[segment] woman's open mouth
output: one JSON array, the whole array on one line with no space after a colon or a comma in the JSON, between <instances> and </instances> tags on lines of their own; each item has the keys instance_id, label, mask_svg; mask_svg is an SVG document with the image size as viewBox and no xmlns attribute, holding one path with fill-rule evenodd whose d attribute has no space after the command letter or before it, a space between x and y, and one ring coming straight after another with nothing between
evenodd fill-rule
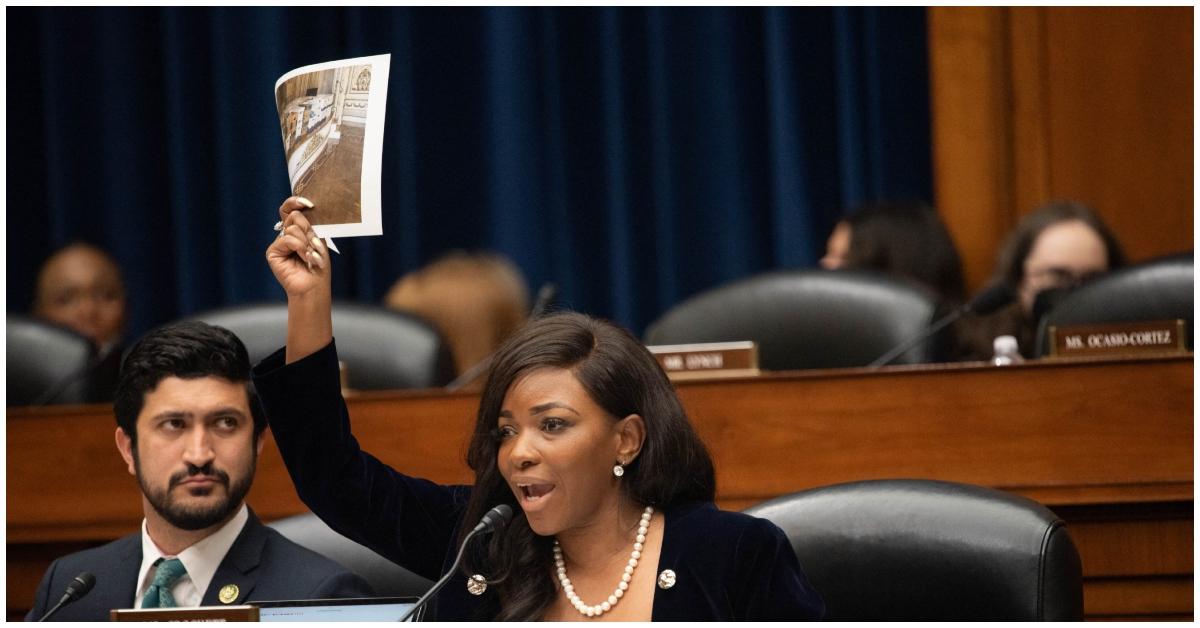
<instances>
[{"instance_id":1,"label":"woman's open mouth","mask_svg":"<svg viewBox=\"0 0 1200 628\"><path fill-rule=\"evenodd\" d=\"M539 502L555 489L555 484L517 484L520 500L523 506L535 504Z\"/></svg>"}]
</instances>

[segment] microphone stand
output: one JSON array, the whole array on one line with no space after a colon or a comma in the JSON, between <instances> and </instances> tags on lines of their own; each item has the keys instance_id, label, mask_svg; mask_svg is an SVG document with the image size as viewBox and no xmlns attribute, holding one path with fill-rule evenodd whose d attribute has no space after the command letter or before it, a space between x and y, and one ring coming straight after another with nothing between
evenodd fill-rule
<instances>
[{"instance_id":1,"label":"microphone stand","mask_svg":"<svg viewBox=\"0 0 1200 628\"><path fill-rule=\"evenodd\" d=\"M37 621L42 622L46 621L65 606L80 599L89 593L95 584L95 578L90 572L83 572L68 584L63 595L57 603Z\"/></svg>"},{"instance_id":2,"label":"microphone stand","mask_svg":"<svg viewBox=\"0 0 1200 628\"><path fill-rule=\"evenodd\" d=\"M876 368L886 365L916 345L960 318L969 310L965 306L956 309L935 322L922 333L895 347L869 364L867 368Z\"/></svg>"},{"instance_id":3,"label":"microphone stand","mask_svg":"<svg viewBox=\"0 0 1200 628\"><path fill-rule=\"evenodd\" d=\"M1013 301L1017 297L1012 289L1005 283L995 283L982 291L970 301L958 307L935 322L921 333L890 350L869 364L867 368L876 368L886 365L920 342L928 338L965 315L972 312L981 315L989 314L997 309Z\"/></svg>"},{"instance_id":4,"label":"microphone stand","mask_svg":"<svg viewBox=\"0 0 1200 628\"><path fill-rule=\"evenodd\" d=\"M506 504L500 504L487 512L480 521L463 540L457 555L451 566L429 591L422 596L414 605L399 621L406 621L427 603L448 581L450 577L456 573L462 560L466 548L473 537L480 533L486 533L501 529L508 524L513 515L512 507Z\"/></svg>"},{"instance_id":5,"label":"microphone stand","mask_svg":"<svg viewBox=\"0 0 1200 628\"><path fill-rule=\"evenodd\" d=\"M477 528L468 534L461 545L458 553L451 567L444 576L435 583L433 587L421 597L407 613L399 620L401 622L408 621L410 617L425 605L449 580L456 572L457 572L466 548L470 540L477 534L487 528Z\"/></svg>"},{"instance_id":6,"label":"microphone stand","mask_svg":"<svg viewBox=\"0 0 1200 628\"><path fill-rule=\"evenodd\" d=\"M445 389L449 391L456 391L474 380L490 366L493 355L490 354L482 360L471 367L445 386Z\"/></svg>"},{"instance_id":7,"label":"microphone stand","mask_svg":"<svg viewBox=\"0 0 1200 628\"><path fill-rule=\"evenodd\" d=\"M56 613L68 603L72 600L67 596L63 596L65 597L61 600L39 619L36 621L41 622L49 621L47 620Z\"/></svg>"}]
</instances>

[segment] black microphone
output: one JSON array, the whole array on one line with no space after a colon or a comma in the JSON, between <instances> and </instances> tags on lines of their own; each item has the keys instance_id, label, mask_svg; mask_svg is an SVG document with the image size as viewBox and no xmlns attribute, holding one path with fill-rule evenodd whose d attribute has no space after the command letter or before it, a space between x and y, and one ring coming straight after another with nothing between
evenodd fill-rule
<instances>
[{"instance_id":1,"label":"black microphone","mask_svg":"<svg viewBox=\"0 0 1200 628\"><path fill-rule=\"evenodd\" d=\"M508 504L502 504L493 508L486 513L472 531L472 533L484 532L488 533L505 527L513 517L513 510Z\"/></svg>"},{"instance_id":2,"label":"black microphone","mask_svg":"<svg viewBox=\"0 0 1200 628\"><path fill-rule=\"evenodd\" d=\"M501 504L488 511L479 522L465 538L451 567L441 579L425 594L412 607L399 621L406 621L421 608L447 583L449 579L458 569L468 543L477 533L488 533L502 529L509 523L513 516L513 510L508 504Z\"/></svg>"},{"instance_id":3,"label":"black microphone","mask_svg":"<svg viewBox=\"0 0 1200 628\"><path fill-rule=\"evenodd\" d=\"M990 285L980 292L970 301L959 309L965 313L974 313L980 315L987 315L1013 302L1017 296L1009 284L1002 281Z\"/></svg>"},{"instance_id":4,"label":"black microphone","mask_svg":"<svg viewBox=\"0 0 1200 628\"><path fill-rule=\"evenodd\" d=\"M46 621L53 615L68 604L75 602L87 594L94 587L96 580L94 576L88 572L82 572L77 576L68 584L62 597L57 604L53 607L37 621Z\"/></svg>"},{"instance_id":5,"label":"black microphone","mask_svg":"<svg viewBox=\"0 0 1200 628\"><path fill-rule=\"evenodd\" d=\"M1077 286L1065 286L1061 287L1051 288L1038 292L1034 299L1032 307L1031 317L1034 322L1038 321L1057 306L1063 299L1073 293Z\"/></svg>"},{"instance_id":6,"label":"black microphone","mask_svg":"<svg viewBox=\"0 0 1200 628\"><path fill-rule=\"evenodd\" d=\"M556 284L552 282L546 282L540 287L529 315L529 319L536 319L543 315L556 298L558 289ZM483 371L489 367L494 354L494 352L475 364L445 386L447 391L454 391L473 381Z\"/></svg>"},{"instance_id":7,"label":"black microphone","mask_svg":"<svg viewBox=\"0 0 1200 628\"><path fill-rule=\"evenodd\" d=\"M1006 282L997 282L984 289L972 299L932 324L919 334L885 353L867 366L873 368L884 366L904 353L920 342L949 325L968 313L987 315L1014 301L1017 295Z\"/></svg>"},{"instance_id":8,"label":"black microphone","mask_svg":"<svg viewBox=\"0 0 1200 628\"><path fill-rule=\"evenodd\" d=\"M535 299L529 318L532 319L542 316L553 302L557 296L558 289L556 284L552 282L545 282L540 288Z\"/></svg>"}]
</instances>

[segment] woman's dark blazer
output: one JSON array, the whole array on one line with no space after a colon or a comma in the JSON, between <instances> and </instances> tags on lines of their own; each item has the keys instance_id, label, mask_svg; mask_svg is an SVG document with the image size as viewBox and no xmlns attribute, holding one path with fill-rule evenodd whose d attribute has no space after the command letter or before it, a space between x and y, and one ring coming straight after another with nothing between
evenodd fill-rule
<instances>
[{"instance_id":1,"label":"woman's dark blazer","mask_svg":"<svg viewBox=\"0 0 1200 628\"><path fill-rule=\"evenodd\" d=\"M316 353L285 367L282 350L267 358L254 369L254 381L282 456L302 500L333 529L420 575L436 581L455 559L458 531L472 489L467 486L444 486L401 474L361 450L351 433L348 414L340 391L336 351L333 343ZM665 507L665 532L657 571L673 570L675 585L655 590L653 620L778 620L820 619L824 603L808 582L784 533L771 522L738 513L719 511L713 504L692 502ZM440 620L477 620L495 618L500 606L493 586L479 596L468 593L465 575L451 580L437 597L436 617Z\"/></svg>"}]
</instances>

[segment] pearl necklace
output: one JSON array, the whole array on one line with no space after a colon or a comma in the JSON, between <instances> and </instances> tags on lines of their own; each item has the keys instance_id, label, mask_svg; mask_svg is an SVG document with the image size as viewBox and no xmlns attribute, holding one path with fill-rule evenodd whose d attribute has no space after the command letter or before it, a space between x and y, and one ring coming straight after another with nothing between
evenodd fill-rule
<instances>
[{"instance_id":1,"label":"pearl necklace","mask_svg":"<svg viewBox=\"0 0 1200 628\"><path fill-rule=\"evenodd\" d=\"M596 606L590 606L584 603L575 592L572 584L566 573L566 567L561 548L556 538L553 549L558 578L561 586L568 599L579 613L588 617L598 617L615 606L624 595L628 587L639 561L648 529L654 510L652 506L647 506L641 518L631 555L616 589L606 600Z\"/></svg>"}]
</instances>

